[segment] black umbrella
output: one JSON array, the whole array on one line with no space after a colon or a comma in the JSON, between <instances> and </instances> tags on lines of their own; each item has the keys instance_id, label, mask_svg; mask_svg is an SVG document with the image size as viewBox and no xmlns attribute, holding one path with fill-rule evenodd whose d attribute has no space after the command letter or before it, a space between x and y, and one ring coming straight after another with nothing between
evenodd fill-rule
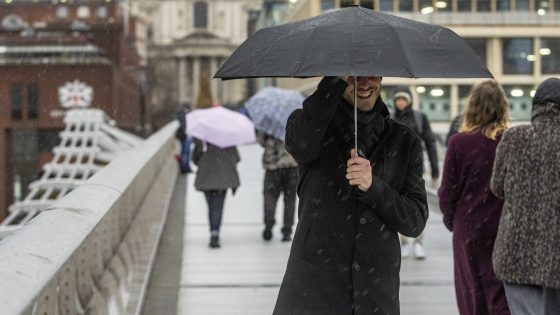
<instances>
[{"instance_id":1,"label":"black umbrella","mask_svg":"<svg viewBox=\"0 0 560 315\"><path fill-rule=\"evenodd\" d=\"M265 77L296 77L301 78L321 76L359 76L453 78L492 78L491 74L481 62L476 54L462 38L447 28L398 17L392 15L354 6L324 14L313 18L259 30L234 51L213 77L225 80L230 79Z\"/></svg>"}]
</instances>

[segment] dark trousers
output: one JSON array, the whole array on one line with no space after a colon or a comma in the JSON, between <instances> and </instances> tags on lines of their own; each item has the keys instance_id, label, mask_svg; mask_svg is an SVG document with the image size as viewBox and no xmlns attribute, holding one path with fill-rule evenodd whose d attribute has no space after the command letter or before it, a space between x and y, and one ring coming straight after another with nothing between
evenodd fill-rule
<instances>
[{"instance_id":1,"label":"dark trousers","mask_svg":"<svg viewBox=\"0 0 560 315\"><path fill-rule=\"evenodd\" d=\"M521 285L505 283L504 285L507 298L512 315L554 315L560 313L560 289L549 288L545 287L528 285Z\"/></svg>"},{"instance_id":2,"label":"dark trousers","mask_svg":"<svg viewBox=\"0 0 560 315\"><path fill-rule=\"evenodd\" d=\"M216 233L220 231L220 228L222 219L223 209L227 190L211 190L209 191L204 191L205 196L208 204L209 211L209 215L210 231Z\"/></svg>"},{"instance_id":3,"label":"dark trousers","mask_svg":"<svg viewBox=\"0 0 560 315\"><path fill-rule=\"evenodd\" d=\"M179 164L180 164L180 168L182 172L190 172L191 170L189 162L191 148L192 138L191 138L187 136L181 142L181 152Z\"/></svg>"},{"instance_id":4,"label":"dark trousers","mask_svg":"<svg viewBox=\"0 0 560 315\"><path fill-rule=\"evenodd\" d=\"M284 205L284 219L282 233L288 234L292 234L292 227L294 223L294 216L296 204L296 191L298 180L298 172L296 167L291 168L286 168L275 170L267 170L265 174L264 185L264 222L267 227L272 227L275 223L275 215L277 203L280 193L283 193Z\"/></svg>"}]
</instances>

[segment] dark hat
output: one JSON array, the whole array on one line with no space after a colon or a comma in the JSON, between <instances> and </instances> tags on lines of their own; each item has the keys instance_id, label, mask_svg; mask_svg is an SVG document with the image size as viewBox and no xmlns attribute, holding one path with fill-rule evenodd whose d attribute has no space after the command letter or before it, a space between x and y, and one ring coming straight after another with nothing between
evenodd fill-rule
<instances>
[{"instance_id":1,"label":"dark hat","mask_svg":"<svg viewBox=\"0 0 560 315\"><path fill-rule=\"evenodd\" d=\"M556 78L549 78L541 83L538 87L533 98L533 105L545 105L551 102L556 104L560 104L560 79Z\"/></svg>"}]
</instances>

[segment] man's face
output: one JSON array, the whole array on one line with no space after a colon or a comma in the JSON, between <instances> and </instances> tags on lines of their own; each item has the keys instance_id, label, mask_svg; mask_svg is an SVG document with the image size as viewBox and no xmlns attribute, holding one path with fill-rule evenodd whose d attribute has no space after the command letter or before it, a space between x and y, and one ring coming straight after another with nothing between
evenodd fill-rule
<instances>
[{"instance_id":1,"label":"man's face","mask_svg":"<svg viewBox=\"0 0 560 315\"><path fill-rule=\"evenodd\" d=\"M401 111L402 111L408 107L409 105L406 99L400 97L395 100L395 106Z\"/></svg>"},{"instance_id":2,"label":"man's face","mask_svg":"<svg viewBox=\"0 0 560 315\"><path fill-rule=\"evenodd\" d=\"M373 108L378 97L380 93L382 77L357 77L357 106L359 110L364 111L371 111ZM343 96L350 104L354 105L354 85L355 77L346 77L342 78L348 83L348 86L343 95Z\"/></svg>"}]
</instances>

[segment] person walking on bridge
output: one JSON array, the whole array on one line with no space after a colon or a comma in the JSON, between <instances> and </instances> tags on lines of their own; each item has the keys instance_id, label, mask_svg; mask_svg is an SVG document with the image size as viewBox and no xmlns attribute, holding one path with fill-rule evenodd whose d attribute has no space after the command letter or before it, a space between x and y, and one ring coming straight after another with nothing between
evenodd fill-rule
<instances>
[{"instance_id":1,"label":"person walking on bridge","mask_svg":"<svg viewBox=\"0 0 560 315\"><path fill-rule=\"evenodd\" d=\"M270 241L273 236L273 227L275 224L275 216L277 203L280 193L283 193L284 208L283 225L281 229L283 242L287 242L292 240L292 227L294 223L294 218L296 203L296 188L298 180L298 176L297 163L293 158L285 149L284 142L269 135L263 132L257 131L256 136L259 143L264 149L262 161L265 173L263 192L264 198L264 219L265 227L262 236L265 241Z\"/></svg>"},{"instance_id":2,"label":"person walking on bridge","mask_svg":"<svg viewBox=\"0 0 560 315\"><path fill-rule=\"evenodd\" d=\"M212 249L221 247L220 240L220 231L224 206L227 190L231 188L234 194L240 183L236 165L240 160L238 151L236 147L231 147L222 149L212 144L204 142L195 138L195 146L192 158L194 164L198 166L194 185L196 189L203 192L208 204L210 232L211 235L209 245Z\"/></svg>"},{"instance_id":3,"label":"person walking on bridge","mask_svg":"<svg viewBox=\"0 0 560 315\"><path fill-rule=\"evenodd\" d=\"M442 182L438 192L440 208L443 214L443 220L446 227L453 232L453 245L455 288L458 307L461 315L510 315L502 282L496 276L492 267L491 258L503 204L502 200L493 195L490 189L490 181L496 148L508 124L508 104L504 91L496 81L488 80L475 85L471 91L464 115L463 123L459 132L450 138L445 160Z\"/></svg>"},{"instance_id":4,"label":"person walking on bridge","mask_svg":"<svg viewBox=\"0 0 560 315\"><path fill-rule=\"evenodd\" d=\"M423 146L426 150L429 158L431 170L431 187L436 188L438 184L439 170L436 141L432 132L429 120L425 114L419 111L413 109L412 96L410 89L406 86L398 86L393 93L393 100L395 107L392 117L395 121L409 128L414 131L424 145ZM424 236L426 232L425 230L418 238L409 238L400 234L401 246L401 254L402 258L407 258L412 251L415 259L425 259L426 255L425 249L423 243Z\"/></svg>"},{"instance_id":5,"label":"person walking on bridge","mask_svg":"<svg viewBox=\"0 0 560 315\"><path fill-rule=\"evenodd\" d=\"M292 112L286 127L286 148L299 164L299 221L294 237L286 272L279 293L274 312L279 315L298 314L320 314L324 315L399 314L399 296L400 248L397 232L412 237L418 236L424 228L428 217L427 199L423 177L422 152L420 141L413 132L389 118L389 111L379 95L382 77L356 77L357 98L354 94L355 78L324 77L315 92L304 101L303 108ZM354 101L356 101L358 113L358 152L354 147Z\"/></svg>"},{"instance_id":6,"label":"person walking on bridge","mask_svg":"<svg viewBox=\"0 0 560 315\"><path fill-rule=\"evenodd\" d=\"M505 133L497 151L491 183L491 189L499 197L504 199L505 204L500 222L493 254L493 264L498 278L504 281L506 294L512 313L516 315L533 314L551 315L560 313L560 203L560 78L549 78L539 85L533 98L533 104L531 124L513 127Z\"/></svg>"}]
</instances>

